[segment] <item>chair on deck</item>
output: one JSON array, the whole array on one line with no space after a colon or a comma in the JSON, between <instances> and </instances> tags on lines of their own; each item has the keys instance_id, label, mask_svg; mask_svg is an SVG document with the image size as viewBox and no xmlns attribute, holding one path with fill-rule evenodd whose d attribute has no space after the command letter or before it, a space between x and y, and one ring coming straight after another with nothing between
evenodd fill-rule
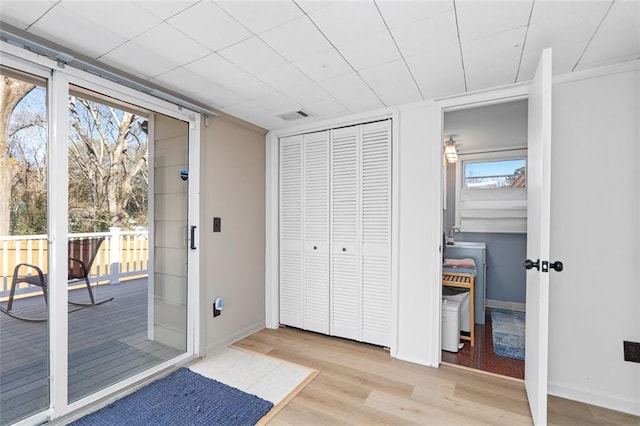
<instances>
[{"instance_id":1,"label":"chair on deck","mask_svg":"<svg viewBox=\"0 0 640 426\"><path fill-rule=\"evenodd\" d=\"M90 303L82 303L69 301L70 304L86 307L87 306L97 306L115 299L113 297L99 302L96 302L90 283L89 277L91 269L100 247L106 238L102 237L99 238L91 238L72 240L68 242L68 281L84 279L89 295ZM9 297L6 308L0 307L0 311L18 319L35 322L48 320L45 318L32 318L20 315L13 312L13 305L16 288L19 283L25 283L39 287L42 289L45 305L48 303L48 276L42 272L41 268L35 265L26 263L21 263L15 266L13 276ZM32 269L36 273L31 275L20 275L22 269Z\"/></svg>"}]
</instances>

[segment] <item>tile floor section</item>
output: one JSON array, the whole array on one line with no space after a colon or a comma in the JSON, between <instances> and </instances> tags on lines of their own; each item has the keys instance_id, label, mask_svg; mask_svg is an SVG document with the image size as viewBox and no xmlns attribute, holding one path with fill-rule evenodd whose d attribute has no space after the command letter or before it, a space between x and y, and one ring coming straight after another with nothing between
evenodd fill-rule
<instances>
[{"instance_id":1,"label":"tile floor section","mask_svg":"<svg viewBox=\"0 0 640 426\"><path fill-rule=\"evenodd\" d=\"M471 347L469 341L463 341L465 344L462 350L457 353L442 351L442 361L447 363L459 365L519 379L524 379L524 361L504 357L496 355L493 350L492 330L490 309L486 309L484 325L478 324L475 325L475 346Z\"/></svg>"},{"instance_id":2,"label":"tile floor section","mask_svg":"<svg viewBox=\"0 0 640 426\"><path fill-rule=\"evenodd\" d=\"M315 371L311 369L260 354L256 354L228 347L205 358L190 366L190 370L269 401L276 405L284 399L288 394L294 390L310 375Z\"/></svg>"}]
</instances>

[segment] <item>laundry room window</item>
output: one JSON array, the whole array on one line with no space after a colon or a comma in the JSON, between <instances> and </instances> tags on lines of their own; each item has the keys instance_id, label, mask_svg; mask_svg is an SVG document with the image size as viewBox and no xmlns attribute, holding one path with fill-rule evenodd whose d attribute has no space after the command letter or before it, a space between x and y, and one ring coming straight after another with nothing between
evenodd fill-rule
<instances>
[{"instance_id":1,"label":"laundry room window","mask_svg":"<svg viewBox=\"0 0 640 426\"><path fill-rule=\"evenodd\" d=\"M527 194L526 182L527 168L527 154L526 149L502 152L488 152L473 154L461 154L456 165L456 223L463 232L480 232L521 233L526 232Z\"/></svg>"},{"instance_id":2,"label":"laundry room window","mask_svg":"<svg viewBox=\"0 0 640 426\"><path fill-rule=\"evenodd\" d=\"M503 188L512 187L526 187L526 158L514 159L487 161L464 161L464 180L463 184L464 188L475 189Z\"/></svg>"}]
</instances>

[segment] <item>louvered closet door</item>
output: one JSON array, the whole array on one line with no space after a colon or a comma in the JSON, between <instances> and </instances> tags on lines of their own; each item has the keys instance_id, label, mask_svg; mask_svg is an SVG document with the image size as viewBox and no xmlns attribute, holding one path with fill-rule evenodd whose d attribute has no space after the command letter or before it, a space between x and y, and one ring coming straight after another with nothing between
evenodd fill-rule
<instances>
[{"instance_id":1,"label":"louvered closet door","mask_svg":"<svg viewBox=\"0 0 640 426\"><path fill-rule=\"evenodd\" d=\"M304 329L329 334L329 131L304 134L304 149L303 153L304 163L304 205L303 209L304 255Z\"/></svg>"},{"instance_id":2,"label":"louvered closet door","mask_svg":"<svg viewBox=\"0 0 640 426\"><path fill-rule=\"evenodd\" d=\"M360 340L360 307L361 289L359 283L359 259L358 246L359 224L359 174L358 141L359 126L332 130L331 145L331 263L330 267L331 297L330 311L331 315L330 335Z\"/></svg>"},{"instance_id":3,"label":"louvered closet door","mask_svg":"<svg viewBox=\"0 0 640 426\"><path fill-rule=\"evenodd\" d=\"M304 323L303 308L303 203L303 137L299 135L280 139L280 298L280 323L283 324L302 328Z\"/></svg>"},{"instance_id":4,"label":"louvered closet door","mask_svg":"<svg viewBox=\"0 0 640 426\"><path fill-rule=\"evenodd\" d=\"M362 341L390 347L390 292L391 274L390 270L391 232L391 121L384 121L361 126L361 254L362 296Z\"/></svg>"}]
</instances>

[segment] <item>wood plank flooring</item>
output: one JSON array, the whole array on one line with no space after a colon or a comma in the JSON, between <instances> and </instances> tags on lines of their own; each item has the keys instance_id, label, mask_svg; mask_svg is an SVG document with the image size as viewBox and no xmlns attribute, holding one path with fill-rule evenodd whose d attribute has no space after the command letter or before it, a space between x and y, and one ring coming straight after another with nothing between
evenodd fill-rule
<instances>
[{"instance_id":1,"label":"wood plank flooring","mask_svg":"<svg viewBox=\"0 0 640 426\"><path fill-rule=\"evenodd\" d=\"M147 339L147 279L141 279L119 284L101 286L95 290L98 301L114 296L113 301L97 306L87 307L69 314L68 346L69 350L69 401L74 401L160 363L179 355L180 351ZM48 342L47 322L25 322L0 313L0 424L9 424L21 418L45 409L49 403L49 376L47 360ZM35 316L46 316L45 304L41 297L17 300L14 305L16 310L21 309ZM86 288L70 291L70 299L80 301L88 300Z\"/></svg>"},{"instance_id":2,"label":"wood plank flooring","mask_svg":"<svg viewBox=\"0 0 640 426\"><path fill-rule=\"evenodd\" d=\"M387 424L409 425L416 424L483 424L528 425L532 424L522 380L496 376L452 366L443 366L437 369L421 366L391 358L386 350L378 347L289 328L274 330L265 329L246 338L234 345L316 369L321 373L270 421L270 425ZM549 425L583 424L640 425L640 418L555 397L549 397Z\"/></svg>"}]
</instances>

